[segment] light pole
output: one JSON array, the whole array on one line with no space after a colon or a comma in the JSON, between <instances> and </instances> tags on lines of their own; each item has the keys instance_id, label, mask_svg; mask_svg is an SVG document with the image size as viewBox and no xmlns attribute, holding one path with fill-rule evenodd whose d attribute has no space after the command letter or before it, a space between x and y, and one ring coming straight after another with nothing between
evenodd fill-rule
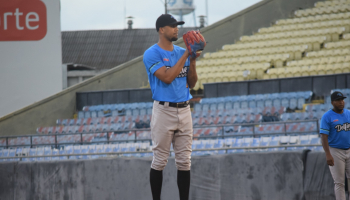
<instances>
[{"instance_id":1,"label":"light pole","mask_svg":"<svg viewBox=\"0 0 350 200\"><path fill-rule=\"evenodd\" d=\"M206 0L206 21L207 27L209 23L208 16L208 0Z\"/></svg>"}]
</instances>

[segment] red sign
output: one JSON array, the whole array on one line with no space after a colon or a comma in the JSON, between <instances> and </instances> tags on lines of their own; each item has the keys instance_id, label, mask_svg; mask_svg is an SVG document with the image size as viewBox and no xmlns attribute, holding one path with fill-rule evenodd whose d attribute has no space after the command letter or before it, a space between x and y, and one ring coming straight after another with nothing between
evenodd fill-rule
<instances>
[{"instance_id":1,"label":"red sign","mask_svg":"<svg viewBox=\"0 0 350 200\"><path fill-rule=\"evenodd\" d=\"M43 1L37 0L0 0L0 41L31 41L40 40L44 38L47 32L47 11L46 6Z\"/></svg>"}]
</instances>

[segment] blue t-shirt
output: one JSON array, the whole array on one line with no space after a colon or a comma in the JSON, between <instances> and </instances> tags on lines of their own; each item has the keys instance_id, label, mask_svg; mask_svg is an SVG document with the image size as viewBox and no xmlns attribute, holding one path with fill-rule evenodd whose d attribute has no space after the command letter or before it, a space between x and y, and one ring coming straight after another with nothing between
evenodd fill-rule
<instances>
[{"instance_id":1,"label":"blue t-shirt","mask_svg":"<svg viewBox=\"0 0 350 200\"><path fill-rule=\"evenodd\" d=\"M173 102L177 103L187 101L191 99L192 97L189 90L187 82L187 76L190 64L189 57L186 61L182 71L170 84L166 84L155 76L154 73L160 68L164 66L170 68L174 66L182 56L185 51L185 49L175 45L173 45L173 51L168 51L164 50L157 45L159 44L155 44L145 51L143 58L143 61L148 75L149 81L153 96L153 99L158 101Z\"/></svg>"},{"instance_id":2,"label":"blue t-shirt","mask_svg":"<svg viewBox=\"0 0 350 200\"><path fill-rule=\"evenodd\" d=\"M335 148L343 149L347 149L350 148L350 112L348 109L344 109L342 114L337 113L332 110L327 111L323 116L321 120L320 133L323 134L329 135L328 138L329 146Z\"/></svg>"}]
</instances>

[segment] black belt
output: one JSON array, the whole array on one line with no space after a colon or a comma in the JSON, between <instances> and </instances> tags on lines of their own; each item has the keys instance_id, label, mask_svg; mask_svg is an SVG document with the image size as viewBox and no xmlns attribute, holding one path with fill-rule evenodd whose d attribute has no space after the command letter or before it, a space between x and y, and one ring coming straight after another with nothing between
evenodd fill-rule
<instances>
[{"instance_id":1,"label":"black belt","mask_svg":"<svg viewBox=\"0 0 350 200\"><path fill-rule=\"evenodd\" d=\"M184 101L186 102L175 103L169 102L169 107L183 108L188 106L189 105L189 101ZM159 104L163 105L166 103L163 101L159 101Z\"/></svg>"},{"instance_id":2,"label":"black belt","mask_svg":"<svg viewBox=\"0 0 350 200\"><path fill-rule=\"evenodd\" d=\"M339 149L345 150L349 150L350 148L345 149L341 148Z\"/></svg>"}]
</instances>

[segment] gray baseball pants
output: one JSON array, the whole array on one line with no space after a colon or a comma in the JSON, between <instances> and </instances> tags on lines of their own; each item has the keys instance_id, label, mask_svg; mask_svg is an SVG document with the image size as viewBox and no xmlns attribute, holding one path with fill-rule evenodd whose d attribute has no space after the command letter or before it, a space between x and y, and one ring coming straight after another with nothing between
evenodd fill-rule
<instances>
[{"instance_id":1,"label":"gray baseball pants","mask_svg":"<svg viewBox=\"0 0 350 200\"><path fill-rule=\"evenodd\" d=\"M191 164L192 140L193 132L192 119L191 115L190 106L182 108L169 107L169 103L167 102L163 105L159 104L159 101L154 101L152 114L151 127L151 131L153 155L153 160L150 168L160 171L164 169L168 161L168 156L169 158L171 144L173 144L173 148L175 153L175 159L176 165L178 170L186 171L190 170Z\"/></svg>"},{"instance_id":2,"label":"gray baseball pants","mask_svg":"<svg viewBox=\"0 0 350 200\"><path fill-rule=\"evenodd\" d=\"M329 166L329 168L333 178L335 186L334 187L336 200L346 200L345 193L345 173L348 180L348 189L350 192L350 186L349 188L350 182L350 149L346 150L329 147L330 151L331 154L334 160L334 166Z\"/></svg>"}]
</instances>

